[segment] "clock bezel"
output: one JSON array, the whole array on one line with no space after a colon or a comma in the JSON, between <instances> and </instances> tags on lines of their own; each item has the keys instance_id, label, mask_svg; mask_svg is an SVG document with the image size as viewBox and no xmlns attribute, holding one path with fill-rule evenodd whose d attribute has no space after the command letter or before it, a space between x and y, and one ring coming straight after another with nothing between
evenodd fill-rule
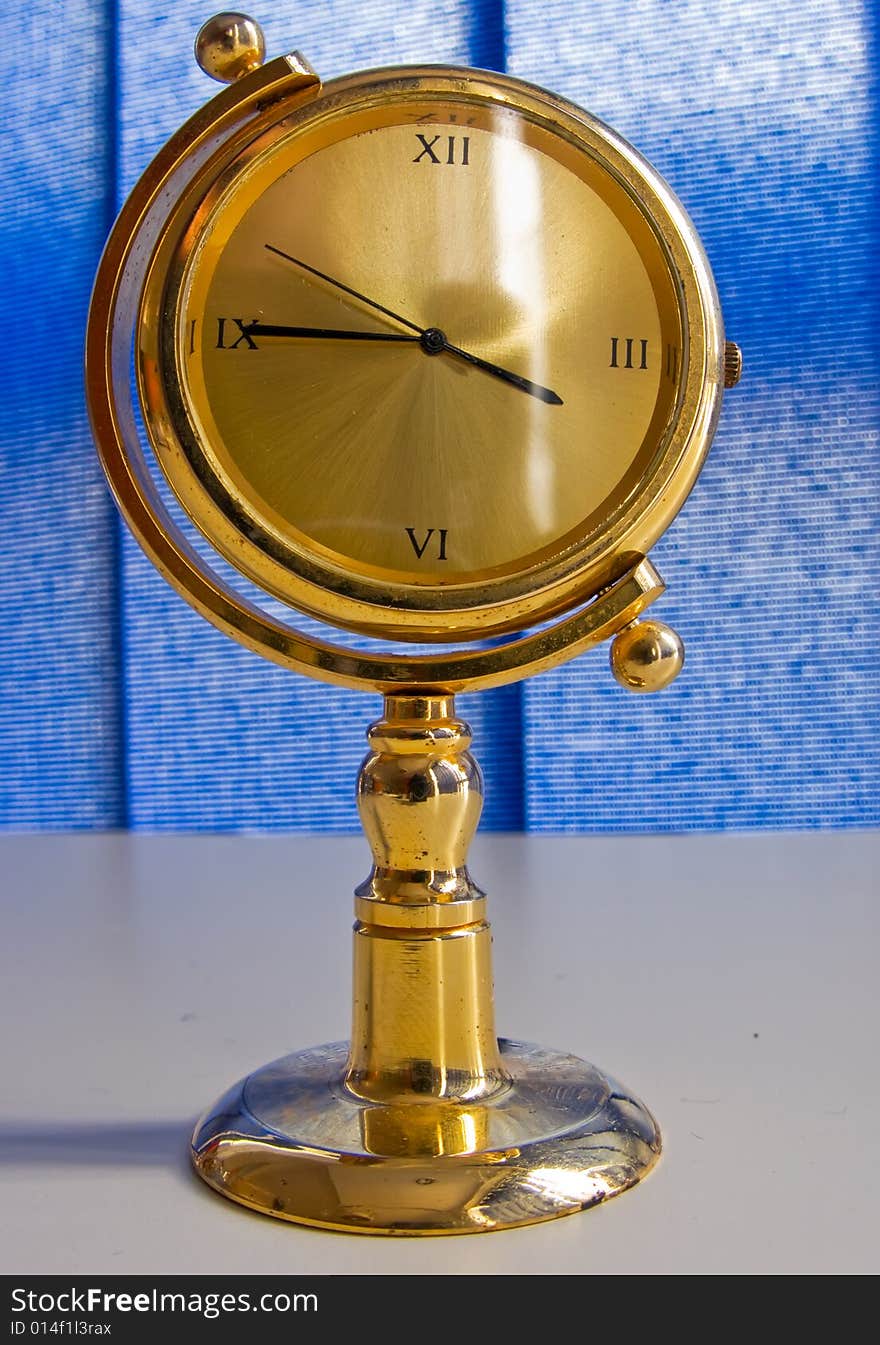
<instances>
[{"instance_id":1,"label":"clock bezel","mask_svg":"<svg viewBox=\"0 0 880 1345\"><path fill-rule=\"evenodd\" d=\"M464 641L533 626L583 603L637 563L677 514L693 485L709 447L721 400L724 347L720 311L711 274L694 228L665 183L631 146L593 117L560 98L510 77L444 67L371 70L333 81L296 113L307 122L331 108L366 109L389 99L469 98L514 108L597 160L631 198L658 240L677 288L682 335L682 380L671 426L650 470L598 537L560 547L534 563L496 577L478 575L465 582L404 582L396 576L371 577L322 553L322 547L290 547L283 560L268 552L247 510L198 465L198 454L177 366L179 307L187 260L212 201L267 139L287 133L282 123L289 111L282 101L259 137L242 137L234 147L225 144L199 171L171 207L149 264L138 313L139 391L147 431L155 456L181 505L208 541L260 588L298 610L345 629L399 640Z\"/></svg>"}]
</instances>

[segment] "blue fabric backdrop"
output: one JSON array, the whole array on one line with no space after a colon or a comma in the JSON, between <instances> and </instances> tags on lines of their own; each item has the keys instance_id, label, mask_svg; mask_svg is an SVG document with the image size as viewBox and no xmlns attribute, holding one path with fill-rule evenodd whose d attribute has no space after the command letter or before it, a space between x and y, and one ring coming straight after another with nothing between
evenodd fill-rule
<instances>
[{"instance_id":1,"label":"blue fabric backdrop","mask_svg":"<svg viewBox=\"0 0 880 1345\"><path fill-rule=\"evenodd\" d=\"M262 0L258 11L272 54L298 46L326 78L368 64L444 61L501 68L564 93L619 129L666 175L696 221L716 273L729 332L745 348L747 377L727 402L714 450L684 511L653 554L671 589L656 611L684 634L689 660L681 680L659 697L635 698L616 687L599 652L521 686L463 699L489 786L485 826L542 830L650 830L871 825L880 821L876 655L878 515L876 140L872 10L854 0L808 0L795 8L764 0L642 0L626 7L583 0L556 5L527 0L321 0ZM6 827L355 828L352 783L375 702L287 675L222 638L167 588L120 526L102 483L89 437L81 388L81 347L89 290L103 239L126 192L167 135L215 89L192 63L192 40L210 5L35 1L28 11L4 7L32 61L8 70L1 248L8 305L0 380L0 599L4 607L0 659L0 823Z\"/></svg>"}]
</instances>

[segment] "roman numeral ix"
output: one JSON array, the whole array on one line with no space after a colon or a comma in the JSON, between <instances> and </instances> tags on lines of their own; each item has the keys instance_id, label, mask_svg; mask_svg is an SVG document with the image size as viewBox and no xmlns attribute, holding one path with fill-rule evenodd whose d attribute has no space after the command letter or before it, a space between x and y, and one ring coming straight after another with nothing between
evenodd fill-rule
<instances>
[{"instance_id":1,"label":"roman numeral ix","mask_svg":"<svg viewBox=\"0 0 880 1345\"><path fill-rule=\"evenodd\" d=\"M250 334L249 330L259 319L254 319L249 323L241 318L218 317L217 322L218 329L216 348L221 349L233 350L244 344L245 349L254 350L258 349L257 343Z\"/></svg>"}]
</instances>

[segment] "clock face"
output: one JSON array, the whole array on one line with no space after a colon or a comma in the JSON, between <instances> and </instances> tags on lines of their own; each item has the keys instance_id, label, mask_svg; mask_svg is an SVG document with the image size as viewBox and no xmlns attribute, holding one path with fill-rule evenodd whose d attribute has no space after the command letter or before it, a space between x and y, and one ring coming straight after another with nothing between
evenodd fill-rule
<instances>
[{"instance_id":1,"label":"clock face","mask_svg":"<svg viewBox=\"0 0 880 1345\"><path fill-rule=\"evenodd\" d=\"M481 84L439 77L414 89L395 79L323 97L293 113L221 171L189 219L162 303L166 315L157 363L184 456L157 445L162 465L196 522L230 559L278 595L341 624L380 628L388 607L410 610L414 636L442 633L424 613L474 610L550 588L557 575L607 558L607 536L629 515L667 454L683 398L689 354L681 281L666 240L594 122L589 137L538 99L499 100ZM210 498L209 509L192 508L193 492L178 489L184 463ZM518 607L472 628L511 628L523 619ZM144 360L140 383L147 405L154 380ZM357 618L337 602L359 604Z\"/></svg>"}]
</instances>

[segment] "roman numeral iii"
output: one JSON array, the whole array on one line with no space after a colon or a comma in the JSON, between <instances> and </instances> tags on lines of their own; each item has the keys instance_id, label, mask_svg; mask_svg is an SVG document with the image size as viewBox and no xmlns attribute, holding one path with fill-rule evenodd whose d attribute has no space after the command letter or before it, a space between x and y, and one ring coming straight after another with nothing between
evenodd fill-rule
<instances>
[{"instance_id":1,"label":"roman numeral iii","mask_svg":"<svg viewBox=\"0 0 880 1345\"><path fill-rule=\"evenodd\" d=\"M635 369L644 370L648 368L647 360L648 344L648 339L624 338L615 337L611 337L611 347L610 368Z\"/></svg>"}]
</instances>

